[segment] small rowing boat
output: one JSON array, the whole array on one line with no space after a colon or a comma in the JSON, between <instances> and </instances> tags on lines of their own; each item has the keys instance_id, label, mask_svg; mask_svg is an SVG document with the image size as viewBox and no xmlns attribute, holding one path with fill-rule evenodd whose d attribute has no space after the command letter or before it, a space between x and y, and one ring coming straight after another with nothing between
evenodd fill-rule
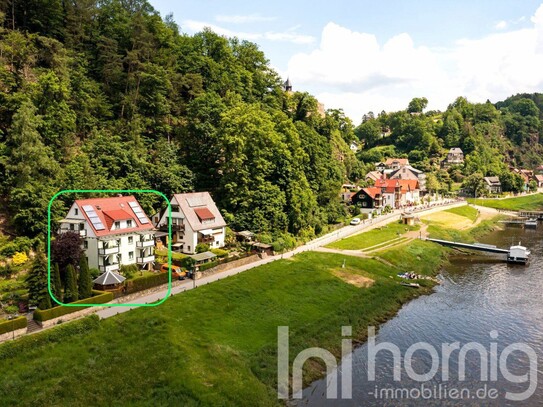
<instances>
[{"instance_id":1,"label":"small rowing boat","mask_svg":"<svg viewBox=\"0 0 543 407\"><path fill-rule=\"evenodd\" d=\"M409 283L401 282L400 285L413 288L420 288L420 284L416 283Z\"/></svg>"}]
</instances>

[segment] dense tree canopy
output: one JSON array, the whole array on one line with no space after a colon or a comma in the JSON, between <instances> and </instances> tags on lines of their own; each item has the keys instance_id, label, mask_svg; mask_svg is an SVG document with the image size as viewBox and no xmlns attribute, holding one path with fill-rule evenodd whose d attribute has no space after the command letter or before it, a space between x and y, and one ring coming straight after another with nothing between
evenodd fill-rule
<instances>
[{"instance_id":1,"label":"dense tree canopy","mask_svg":"<svg viewBox=\"0 0 543 407\"><path fill-rule=\"evenodd\" d=\"M347 145L356 138L353 125L341 110L333 110L323 116L315 97L303 92L284 92L282 82L256 44L220 36L207 29L192 36L181 34L171 16L162 19L146 0L81 0L59 1L32 0L24 2L0 1L0 155L1 188L6 198L2 203L17 233L33 236L46 233L48 200L61 189L156 189L167 195L195 190L210 190L233 228L248 228L256 232L313 234L343 216L337 192L346 178L361 176L361 167ZM76 195L61 195L51 208L53 223L61 218ZM159 210L161 199L141 196L146 211ZM61 272L68 266L60 264Z\"/></svg>"},{"instance_id":2,"label":"dense tree canopy","mask_svg":"<svg viewBox=\"0 0 543 407\"><path fill-rule=\"evenodd\" d=\"M362 179L375 162L390 156L407 157L424 171L435 171L448 148L461 147L466 155L466 165L447 176L436 174L440 188L465 174L503 175L508 164L530 166L541 163L543 149L540 142L543 98L539 95L518 95L497 104L474 104L459 96L445 112L425 111L429 101L424 97L413 98L404 111L364 115L363 123L356 128L341 109L330 109L324 115L318 101L306 92L284 92L281 80L257 45L234 38L228 39L207 29L192 36L182 34L170 15L162 18L146 0L32 0L24 1L0 1L0 169L1 209L16 233L31 236L43 235L47 229L47 212L50 198L61 189L155 189L167 194L197 190L209 190L233 228L248 228L256 232L303 234L310 237L346 215L337 195L342 183ZM76 195L61 195L50 208L53 228ZM138 196L145 210L151 213L163 204L158 197ZM363 147L356 158L348 145L358 138Z\"/></svg>"}]
</instances>

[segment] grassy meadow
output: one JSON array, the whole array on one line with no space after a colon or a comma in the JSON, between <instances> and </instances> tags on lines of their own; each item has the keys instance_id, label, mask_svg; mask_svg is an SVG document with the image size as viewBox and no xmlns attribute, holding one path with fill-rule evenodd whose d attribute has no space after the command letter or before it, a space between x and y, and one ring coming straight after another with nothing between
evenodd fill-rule
<instances>
[{"instance_id":1,"label":"grassy meadow","mask_svg":"<svg viewBox=\"0 0 543 407\"><path fill-rule=\"evenodd\" d=\"M543 211L543 194L541 193L518 197L499 199L478 199L470 198L467 202L477 205L489 207L497 209L518 211L522 210L529 211Z\"/></svg>"},{"instance_id":2,"label":"grassy meadow","mask_svg":"<svg viewBox=\"0 0 543 407\"><path fill-rule=\"evenodd\" d=\"M286 260L280 260L173 297L158 307L134 310L99 322L90 332L72 334L59 341L39 340L47 332L23 338L11 344L0 345L0 400L2 405L103 405L114 406L137 405L229 406L271 406L280 404L276 395L276 348L277 326L284 325L290 326L290 355L292 360L300 350L313 346L323 347L340 355L341 325L353 325L353 336L364 340L368 325L377 325L395 314L404 302L427 291L410 289L399 285L397 272L413 269L423 260L428 273L435 272L444 260L445 249L425 242L413 242L406 257L405 247L388 250L388 258L396 267L374 260L327 253L307 252ZM316 363L306 363L305 381L309 382L323 375L322 367ZM3 347L17 346L13 352Z\"/></svg>"},{"instance_id":3,"label":"grassy meadow","mask_svg":"<svg viewBox=\"0 0 543 407\"><path fill-rule=\"evenodd\" d=\"M407 226L399 222L395 222L382 226L372 230L339 240L328 245L326 247L335 249L346 250L360 250L379 245L398 238L409 231L418 230L420 226Z\"/></svg>"}]
</instances>

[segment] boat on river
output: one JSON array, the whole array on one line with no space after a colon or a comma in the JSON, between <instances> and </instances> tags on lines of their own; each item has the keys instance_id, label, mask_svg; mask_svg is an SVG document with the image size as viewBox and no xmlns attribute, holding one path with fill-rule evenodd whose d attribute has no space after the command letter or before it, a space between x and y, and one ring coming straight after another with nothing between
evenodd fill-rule
<instances>
[{"instance_id":1,"label":"boat on river","mask_svg":"<svg viewBox=\"0 0 543 407\"><path fill-rule=\"evenodd\" d=\"M507 262L511 263L526 264L528 260L529 256L531 252L525 247L520 245L520 241L519 244L510 247L509 252L507 256Z\"/></svg>"}]
</instances>

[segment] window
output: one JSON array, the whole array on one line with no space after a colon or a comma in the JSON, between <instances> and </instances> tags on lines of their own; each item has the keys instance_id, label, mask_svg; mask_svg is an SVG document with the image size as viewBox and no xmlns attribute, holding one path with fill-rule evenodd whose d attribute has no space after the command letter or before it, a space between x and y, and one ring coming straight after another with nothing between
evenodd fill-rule
<instances>
[{"instance_id":1,"label":"window","mask_svg":"<svg viewBox=\"0 0 543 407\"><path fill-rule=\"evenodd\" d=\"M74 211L74 213L77 217L78 213L78 208L75 208Z\"/></svg>"},{"instance_id":2,"label":"window","mask_svg":"<svg viewBox=\"0 0 543 407\"><path fill-rule=\"evenodd\" d=\"M132 251L128 253L129 260L133 260L134 258L134 252Z\"/></svg>"},{"instance_id":3,"label":"window","mask_svg":"<svg viewBox=\"0 0 543 407\"><path fill-rule=\"evenodd\" d=\"M70 224L70 230L74 231L72 230L74 230L74 225L72 224Z\"/></svg>"},{"instance_id":4,"label":"window","mask_svg":"<svg viewBox=\"0 0 543 407\"><path fill-rule=\"evenodd\" d=\"M365 201L363 201L362 205L363 207L367 207L367 202Z\"/></svg>"},{"instance_id":5,"label":"window","mask_svg":"<svg viewBox=\"0 0 543 407\"><path fill-rule=\"evenodd\" d=\"M89 241L85 240L83 242L83 247L84 249L88 249L88 242Z\"/></svg>"},{"instance_id":6,"label":"window","mask_svg":"<svg viewBox=\"0 0 543 407\"><path fill-rule=\"evenodd\" d=\"M84 230L84 225L85 224L81 223L79 225L79 230Z\"/></svg>"},{"instance_id":7,"label":"window","mask_svg":"<svg viewBox=\"0 0 543 407\"><path fill-rule=\"evenodd\" d=\"M133 244L133 238L134 237L130 236L128 238L128 244Z\"/></svg>"},{"instance_id":8,"label":"window","mask_svg":"<svg viewBox=\"0 0 543 407\"><path fill-rule=\"evenodd\" d=\"M120 229L120 223L121 222L117 221L115 223L115 229Z\"/></svg>"},{"instance_id":9,"label":"window","mask_svg":"<svg viewBox=\"0 0 543 407\"><path fill-rule=\"evenodd\" d=\"M127 227L130 227L128 228L132 227L132 220L127 220Z\"/></svg>"}]
</instances>

